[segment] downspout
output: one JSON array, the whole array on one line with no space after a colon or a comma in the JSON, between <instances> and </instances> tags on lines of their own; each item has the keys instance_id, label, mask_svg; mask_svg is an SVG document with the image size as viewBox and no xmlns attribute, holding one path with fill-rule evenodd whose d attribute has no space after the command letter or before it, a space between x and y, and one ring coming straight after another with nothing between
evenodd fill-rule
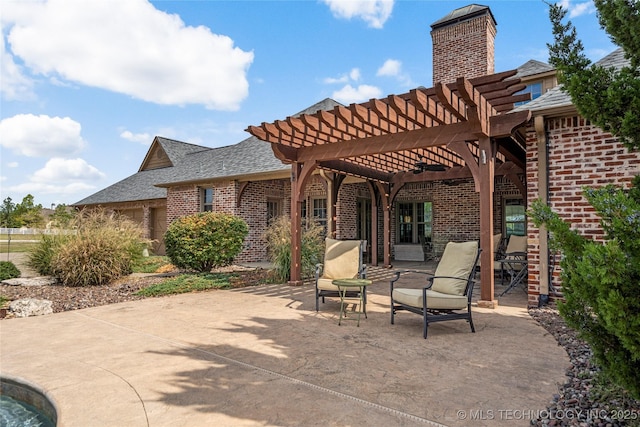
<instances>
[{"instance_id":1,"label":"downspout","mask_svg":"<svg viewBox=\"0 0 640 427\"><path fill-rule=\"evenodd\" d=\"M549 199L549 186L548 135L545 128L545 123L544 116L541 115L534 118L534 124L537 140L538 164L538 196L544 205L548 205ZM548 237L548 232L546 227L543 223L539 229L539 297L538 306L543 306L549 303L549 289L550 279L549 261L550 257Z\"/></svg>"}]
</instances>

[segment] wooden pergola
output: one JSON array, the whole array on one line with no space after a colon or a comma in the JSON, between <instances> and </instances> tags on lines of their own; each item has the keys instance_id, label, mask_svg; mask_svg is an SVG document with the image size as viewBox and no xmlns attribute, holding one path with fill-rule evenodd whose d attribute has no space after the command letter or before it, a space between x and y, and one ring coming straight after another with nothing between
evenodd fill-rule
<instances>
[{"instance_id":1,"label":"wooden pergola","mask_svg":"<svg viewBox=\"0 0 640 427\"><path fill-rule=\"evenodd\" d=\"M527 190L518 175L525 171L526 153L524 137L517 131L531 119L528 111L509 113L515 102L529 100L529 94L513 95L526 86L514 77L516 70L469 79L459 78L452 84L437 84L431 88L416 88L406 93L343 107L338 105L331 111L320 111L250 127L246 130L258 138L270 143L276 156L284 162L292 165L291 191L292 252L291 283L301 283L301 209L305 184L316 169L325 170L325 177L329 177L330 219L335 221L335 202L340 184L347 175L365 178L372 196L372 259L377 263L377 210L380 202L383 214L383 259L386 266L391 265L391 207L396 196L405 183L472 178L479 196L481 261L483 265L493 265L493 205L494 177L499 174L509 177L525 196ZM481 270L481 304L495 307L493 268ZM421 173L414 173L418 162L424 165Z\"/></svg>"}]
</instances>

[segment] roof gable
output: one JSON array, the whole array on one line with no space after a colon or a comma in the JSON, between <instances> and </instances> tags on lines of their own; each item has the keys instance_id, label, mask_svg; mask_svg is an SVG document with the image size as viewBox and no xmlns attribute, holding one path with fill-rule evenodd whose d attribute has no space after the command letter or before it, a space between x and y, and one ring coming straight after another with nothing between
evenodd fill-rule
<instances>
[{"instance_id":1,"label":"roof gable","mask_svg":"<svg viewBox=\"0 0 640 427\"><path fill-rule=\"evenodd\" d=\"M554 67L546 63L539 61L531 59L517 68L517 74L512 78L519 78L528 77L549 72L555 71Z\"/></svg>"},{"instance_id":2,"label":"roof gable","mask_svg":"<svg viewBox=\"0 0 640 427\"><path fill-rule=\"evenodd\" d=\"M187 155L196 152L210 150L210 148L156 136L141 165L139 171L151 170L175 166L180 163Z\"/></svg>"}]
</instances>

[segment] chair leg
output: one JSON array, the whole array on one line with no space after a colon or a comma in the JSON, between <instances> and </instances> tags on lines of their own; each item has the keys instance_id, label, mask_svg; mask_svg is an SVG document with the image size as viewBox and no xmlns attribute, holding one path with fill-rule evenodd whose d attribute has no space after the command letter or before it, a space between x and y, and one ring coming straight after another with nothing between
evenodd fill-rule
<instances>
[{"instance_id":1,"label":"chair leg","mask_svg":"<svg viewBox=\"0 0 640 427\"><path fill-rule=\"evenodd\" d=\"M468 307L468 317L469 317L468 321L469 321L472 333L475 333L475 330L473 322L472 317L471 307L469 305Z\"/></svg>"},{"instance_id":2,"label":"chair leg","mask_svg":"<svg viewBox=\"0 0 640 427\"><path fill-rule=\"evenodd\" d=\"M428 323L427 315L427 311L425 310L424 310L424 314L423 331L423 335L424 339L427 339Z\"/></svg>"}]
</instances>

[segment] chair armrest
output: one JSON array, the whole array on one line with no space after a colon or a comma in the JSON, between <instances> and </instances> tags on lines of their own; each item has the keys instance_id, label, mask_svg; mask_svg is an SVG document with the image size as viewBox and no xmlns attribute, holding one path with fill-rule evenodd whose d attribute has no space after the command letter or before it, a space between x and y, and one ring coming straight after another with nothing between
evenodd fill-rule
<instances>
[{"instance_id":1,"label":"chair armrest","mask_svg":"<svg viewBox=\"0 0 640 427\"><path fill-rule=\"evenodd\" d=\"M322 263L318 263L315 267L315 279L317 285L318 280L323 269L323 265Z\"/></svg>"},{"instance_id":2,"label":"chair armrest","mask_svg":"<svg viewBox=\"0 0 640 427\"><path fill-rule=\"evenodd\" d=\"M423 274L428 276L432 276L432 273L420 270L399 270L401 271L396 271L395 274L394 278L390 281L390 289L391 293L393 291L394 283L398 281L403 273L414 273ZM427 281L431 281L431 277L427 277ZM432 283L428 285L430 287Z\"/></svg>"},{"instance_id":3,"label":"chair armrest","mask_svg":"<svg viewBox=\"0 0 640 427\"><path fill-rule=\"evenodd\" d=\"M366 265L363 265L363 266L358 275L361 278L365 279L366 277Z\"/></svg>"}]
</instances>

